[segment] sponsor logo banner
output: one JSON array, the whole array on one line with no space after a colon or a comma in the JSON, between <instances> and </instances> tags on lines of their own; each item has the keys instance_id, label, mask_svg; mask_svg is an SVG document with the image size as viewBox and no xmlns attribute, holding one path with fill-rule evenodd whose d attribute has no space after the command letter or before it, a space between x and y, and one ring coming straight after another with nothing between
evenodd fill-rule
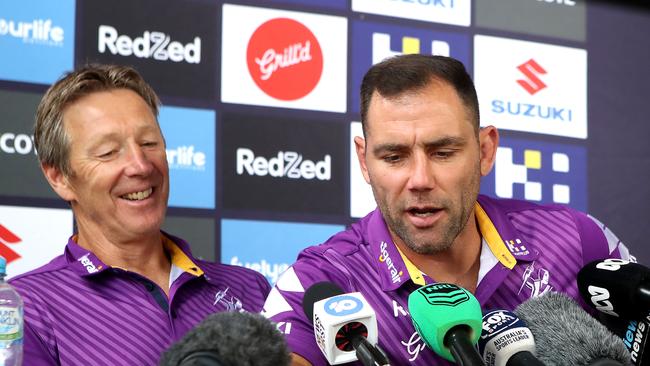
<instances>
[{"instance_id":1,"label":"sponsor logo banner","mask_svg":"<svg viewBox=\"0 0 650 366\"><path fill-rule=\"evenodd\" d=\"M565 39L575 41L586 41L586 0L493 0L489 1L475 1L475 25L488 28Z\"/></svg>"},{"instance_id":2,"label":"sponsor logo banner","mask_svg":"<svg viewBox=\"0 0 650 366\"><path fill-rule=\"evenodd\" d=\"M169 205L178 207L215 208L215 123L216 111L174 107L161 107L159 120L166 142L166 149L170 175L170 190Z\"/></svg>"},{"instance_id":3,"label":"sponsor logo banner","mask_svg":"<svg viewBox=\"0 0 650 366\"><path fill-rule=\"evenodd\" d=\"M498 128L521 131L587 139L587 50L524 41L478 35L475 38L474 78L480 103L481 125L494 125Z\"/></svg>"},{"instance_id":4,"label":"sponsor logo banner","mask_svg":"<svg viewBox=\"0 0 650 366\"><path fill-rule=\"evenodd\" d=\"M374 198L371 186L364 179L356 152L356 148L354 142L354 137L357 136L363 137L362 126L361 122L351 122L350 125L350 216L354 218L359 218L364 216L376 208L376 202Z\"/></svg>"},{"instance_id":5,"label":"sponsor logo banner","mask_svg":"<svg viewBox=\"0 0 650 366\"><path fill-rule=\"evenodd\" d=\"M410 19L440 23L450 24L464 26L469 26L471 21L471 0L352 0L352 10L355 11Z\"/></svg>"},{"instance_id":6,"label":"sponsor logo banner","mask_svg":"<svg viewBox=\"0 0 650 366\"><path fill-rule=\"evenodd\" d=\"M190 245L193 256L204 260L213 261L217 260L216 253L215 219L211 218L185 217L172 216L168 215L161 229L172 235L182 238Z\"/></svg>"},{"instance_id":7,"label":"sponsor logo banner","mask_svg":"<svg viewBox=\"0 0 650 366\"><path fill-rule=\"evenodd\" d=\"M82 0L80 8L83 19L79 36L79 62L95 61L103 63L123 64L135 67L160 95L211 101L216 100L216 87L217 83L216 64L217 30L200 25L214 24L218 16L218 5L202 2L180 2L165 0L147 0L134 2L126 0L119 0L108 2L99 2Z\"/></svg>"},{"instance_id":8,"label":"sponsor logo banner","mask_svg":"<svg viewBox=\"0 0 650 366\"><path fill-rule=\"evenodd\" d=\"M347 19L339 17L225 4L223 10L221 98L222 102L337 112L346 112L347 38Z\"/></svg>"},{"instance_id":9,"label":"sponsor logo banner","mask_svg":"<svg viewBox=\"0 0 650 366\"><path fill-rule=\"evenodd\" d=\"M565 204L581 211L587 211L587 184L586 151L584 147L565 144L551 143L533 140L508 138L501 136L499 143L495 165L491 173L482 179L481 186L481 192L488 195L497 197L522 199L540 203L556 203Z\"/></svg>"},{"instance_id":10,"label":"sponsor logo banner","mask_svg":"<svg viewBox=\"0 0 650 366\"><path fill-rule=\"evenodd\" d=\"M40 100L41 96L37 94L18 92L12 92L0 91L0 104L2 108L2 115L0 115L0 173L2 177L0 181L0 195L43 198L54 198L58 197L48 184L40 169L33 141L33 130L34 112Z\"/></svg>"},{"instance_id":11,"label":"sponsor logo banner","mask_svg":"<svg viewBox=\"0 0 650 366\"><path fill-rule=\"evenodd\" d=\"M327 121L229 114L223 114L223 136L229 136L223 142L223 208L232 209L257 210L292 213L345 215L347 203L346 192L347 172L346 149L340 149L347 137L345 125Z\"/></svg>"},{"instance_id":12,"label":"sponsor logo banner","mask_svg":"<svg viewBox=\"0 0 650 366\"><path fill-rule=\"evenodd\" d=\"M57 256L63 254L64 248L73 232L73 215L71 210L67 209L35 208L10 206L0 206L0 254L7 259L7 275L12 277L44 265Z\"/></svg>"},{"instance_id":13,"label":"sponsor logo banner","mask_svg":"<svg viewBox=\"0 0 650 366\"><path fill-rule=\"evenodd\" d=\"M470 53L470 40L469 36L457 33L433 31L429 29L422 29L369 22L353 21L352 26L352 49L351 54L352 60L351 111L359 112L359 92L362 78L370 67L388 57L400 54L411 54L415 53L440 55L453 57L463 62L468 72L472 71Z\"/></svg>"},{"instance_id":14,"label":"sponsor logo banner","mask_svg":"<svg viewBox=\"0 0 650 366\"><path fill-rule=\"evenodd\" d=\"M299 252L307 246L324 242L332 235L345 229L343 225L336 225L259 221L224 219L221 224L221 234L222 262L227 264L243 266L253 269L261 273L272 283L276 282L279 275L287 269L295 260Z\"/></svg>"},{"instance_id":15,"label":"sponsor logo banner","mask_svg":"<svg viewBox=\"0 0 650 366\"><path fill-rule=\"evenodd\" d=\"M73 58L75 39L74 27L75 11L75 0L50 1L46 0L8 0L0 2L0 56L0 79L23 82L50 84L59 78L62 73L73 68Z\"/></svg>"}]
</instances>

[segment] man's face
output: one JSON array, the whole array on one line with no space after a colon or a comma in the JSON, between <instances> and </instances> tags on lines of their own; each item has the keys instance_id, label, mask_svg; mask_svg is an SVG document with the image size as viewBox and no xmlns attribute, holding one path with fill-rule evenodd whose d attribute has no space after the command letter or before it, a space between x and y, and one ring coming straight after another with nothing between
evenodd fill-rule
<instances>
[{"instance_id":1,"label":"man's face","mask_svg":"<svg viewBox=\"0 0 650 366\"><path fill-rule=\"evenodd\" d=\"M169 190L169 176L164 141L155 118L145 101L134 92L126 89L118 89L110 91L92 93L76 101L64 110L63 121L70 143L69 157L72 175L60 178L63 183L58 193L65 199L71 202L79 228L80 236L103 235L119 240L137 240L149 235L159 235L159 230L165 215Z\"/></svg>"},{"instance_id":2,"label":"man's face","mask_svg":"<svg viewBox=\"0 0 650 366\"><path fill-rule=\"evenodd\" d=\"M366 140L358 137L354 140L365 179L372 187L374 195L394 240L419 254L433 254L449 249L456 238L465 228L469 218L473 216L474 205L479 189L480 176L489 173L491 163L482 162L481 153L482 145L476 135L470 116L453 87L445 83L435 81L418 92L409 92L394 98L384 98L377 93L372 96L367 115Z\"/></svg>"}]
</instances>

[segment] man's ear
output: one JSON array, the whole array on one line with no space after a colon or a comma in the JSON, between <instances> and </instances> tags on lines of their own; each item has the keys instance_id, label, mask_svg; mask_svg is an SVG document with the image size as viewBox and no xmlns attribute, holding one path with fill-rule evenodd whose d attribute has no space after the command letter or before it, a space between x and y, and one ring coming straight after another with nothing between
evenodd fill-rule
<instances>
[{"instance_id":1,"label":"man's ear","mask_svg":"<svg viewBox=\"0 0 650 366\"><path fill-rule=\"evenodd\" d=\"M75 194L70 184L68 177L59 170L58 168L48 165L41 164L41 168L48 182L53 189L60 197L66 201L71 202L75 200Z\"/></svg>"},{"instance_id":2,"label":"man's ear","mask_svg":"<svg viewBox=\"0 0 650 366\"><path fill-rule=\"evenodd\" d=\"M480 163L481 175L484 176L488 175L492 169L494 164L499 140L499 136L498 131L495 127L490 125L491 126L482 127L479 132Z\"/></svg>"},{"instance_id":3,"label":"man's ear","mask_svg":"<svg viewBox=\"0 0 650 366\"><path fill-rule=\"evenodd\" d=\"M358 159L361 169L363 175L366 182L370 185L370 181L366 163L366 150L365 152L366 147L366 143L364 138L357 136L354 139L355 146Z\"/></svg>"}]
</instances>

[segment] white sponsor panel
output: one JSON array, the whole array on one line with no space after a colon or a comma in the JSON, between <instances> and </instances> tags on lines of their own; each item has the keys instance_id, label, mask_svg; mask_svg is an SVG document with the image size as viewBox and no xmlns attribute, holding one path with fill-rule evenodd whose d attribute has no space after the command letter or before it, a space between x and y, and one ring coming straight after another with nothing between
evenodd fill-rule
<instances>
[{"instance_id":1,"label":"white sponsor panel","mask_svg":"<svg viewBox=\"0 0 650 366\"><path fill-rule=\"evenodd\" d=\"M432 22L457 25L462 26L469 26L471 22L471 0L352 0L352 9L353 11L397 17Z\"/></svg>"},{"instance_id":2,"label":"white sponsor panel","mask_svg":"<svg viewBox=\"0 0 650 366\"><path fill-rule=\"evenodd\" d=\"M343 17L225 4L223 10L221 98L223 102L278 107L337 112L345 113L347 104L347 20Z\"/></svg>"},{"instance_id":3,"label":"white sponsor panel","mask_svg":"<svg viewBox=\"0 0 650 366\"><path fill-rule=\"evenodd\" d=\"M73 212L69 209L36 208L9 206L0 206L0 243L1 247L0 252L7 256L7 250L20 256L7 264L7 271L8 277L13 277L46 264L55 257L62 254L69 238L73 232Z\"/></svg>"},{"instance_id":4,"label":"white sponsor panel","mask_svg":"<svg viewBox=\"0 0 650 366\"><path fill-rule=\"evenodd\" d=\"M480 104L481 126L492 125L503 129L587 139L587 50L581 49L481 35L475 35L474 78Z\"/></svg>"},{"instance_id":5,"label":"white sponsor panel","mask_svg":"<svg viewBox=\"0 0 650 366\"><path fill-rule=\"evenodd\" d=\"M376 203L370 186L365 180L361 172L361 169L356 152L354 137L357 136L363 137L362 126L361 122L351 122L350 127L350 216L354 218L359 218L364 216L376 208Z\"/></svg>"}]
</instances>

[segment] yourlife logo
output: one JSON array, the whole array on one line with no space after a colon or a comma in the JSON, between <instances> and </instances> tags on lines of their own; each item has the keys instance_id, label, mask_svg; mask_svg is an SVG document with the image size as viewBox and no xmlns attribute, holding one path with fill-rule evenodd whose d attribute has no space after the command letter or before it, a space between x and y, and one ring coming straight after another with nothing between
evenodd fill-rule
<instances>
[{"instance_id":1,"label":"yourlife logo","mask_svg":"<svg viewBox=\"0 0 650 366\"><path fill-rule=\"evenodd\" d=\"M15 245L21 242L21 239L7 228L0 223L0 256L6 259L6 263L10 263L17 259L21 257L19 254L12 250L11 245Z\"/></svg>"},{"instance_id":2,"label":"yourlife logo","mask_svg":"<svg viewBox=\"0 0 650 366\"><path fill-rule=\"evenodd\" d=\"M531 59L526 62L518 66L517 69L527 78L517 80L517 83L523 88L530 94L533 95L538 92L545 88L546 88L546 84L540 79L538 75L542 75L547 73L545 69L537 63L534 59Z\"/></svg>"},{"instance_id":3,"label":"yourlife logo","mask_svg":"<svg viewBox=\"0 0 650 366\"><path fill-rule=\"evenodd\" d=\"M314 89L320 80L323 69L323 56L319 42L310 29L296 20L285 18L275 18L264 23L257 28L249 41L247 49L247 62L249 71L256 85L270 96L282 100L294 100L304 97Z\"/></svg>"},{"instance_id":4,"label":"yourlife logo","mask_svg":"<svg viewBox=\"0 0 650 366\"><path fill-rule=\"evenodd\" d=\"M347 19L343 17L229 4L223 4L223 14L221 88L222 102L336 112L346 112L347 61Z\"/></svg>"},{"instance_id":5,"label":"yourlife logo","mask_svg":"<svg viewBox=\"0 0 650 366\"><path fill-rule=\"evenodd\" d=\"M73 68L73 59L75 39L74 25L75 13L75 0L63 0L54 2L46 0L28 0L16 1L0 1L0 55L5 56L0 58L0 79L22 82L45 84L51 84L64 72Z\"/></svg>"}]
</instances>

